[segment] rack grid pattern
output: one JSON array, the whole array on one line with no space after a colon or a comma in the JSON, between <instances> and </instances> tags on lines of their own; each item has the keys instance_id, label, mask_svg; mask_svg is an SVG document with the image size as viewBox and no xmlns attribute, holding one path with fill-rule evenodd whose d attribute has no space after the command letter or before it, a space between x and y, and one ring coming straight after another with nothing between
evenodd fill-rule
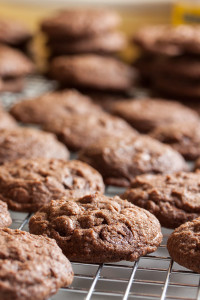
<instances>
[{"instance_id":1,"label":"rack grid pattern","mask_svg":"<svg viewBox=\"0 0 200 300\"><path fill-rule=\"evenodd\" d=\"M85 264L72 262L72 266L75 274L73 284L67 288L61 288L57 294L50 299L53 300L66 300L70 299L77 300L83 299L88 300L92 299L97 300L116 300L121 299L125 300L130 299L134 300L138 299L147 300L183 300L200 299L200 275L182 267L172 261L169 256L166 246L167 238L171 231L163 228L163 241L157 251L151 254L141 258L136 262L125 262L101 264ZM38 77L30 77L27 82L27 87L24 93L15 95L10 93L1 94L1 100L7 109L12 103L16 102L25 97L34 97L46 91L52 90L55 86L55 83L49 82L42 78ZM28 224L31 214L14 212L11 212L13 222L11 228L17 228L23 230L28 231ZM123 189L111 187L106 187L106 195L110 196L119 195L123 192ZM72 154L71 158L75 158Z\"/></svg>"}]
</instances>

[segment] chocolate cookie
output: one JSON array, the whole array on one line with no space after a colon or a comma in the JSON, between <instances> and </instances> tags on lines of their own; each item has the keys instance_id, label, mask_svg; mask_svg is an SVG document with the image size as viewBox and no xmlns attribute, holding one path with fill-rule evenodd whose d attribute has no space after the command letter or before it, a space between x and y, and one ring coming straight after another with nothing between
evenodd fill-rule
<instances>
[{"instance_id":1,"label":"chocolate cookie","mask_svg":"<svg viewBox=\"0 0 200 300\"><path fill-rule=\"evenodd\" d=\"M38 157L55 158L67 160L69 156L69 153L67 149L64 145L57 141L54 135L43 132L39 130L28 128L19 128L21 127L7 130L2 129L0 132L0 164L20 158L36 158Z\"/></svg>"},{"instance_id":2,"label":"chocolate cookie","mask_svg":"<svg viewBox=\"0 0 200 300\"><path fill-rule=\"evenodd\" d=\"M27 100L21 101L15 104L11 109L11 114L18 120L24 123L28 123L43 124L47 122L47 120L56 119L61 117L59 116L66 116L73 114L81 114L97 112L102 111L97 105L93 104L90 98L86 96L82 95L82 94L75 90L63 90L65 91L60 91L48 93L31 100Z\"/></svg>"},{"instance_id":3,"label":"chocolate cookie","mask_svg":"<svg viewBox=\"0 0 200 300\"><path fill-rule=\"evenodd\" d=\"M91 143L95 143L99 138L99 137L126 136L127 134L133 136L137 135L137 131L133 129L123 120L117 117L112 116L103 112L97 114L97 113L77 115L77 114L65 117L54 119L44 125L44 129L48 131L56 134L58 138L72 150L76 151L84 148L89 146Z\"/></svg>"},{"instance_id":4,"label":"chocolate cookie","mask_svg":"<svg viewBox=\"0 0 200 300\"><path fill-rule=\"evenodd\" d=\"M155 91L161 95L173 98L173 99L177 99L185 101L195 100L199 101L200 97L200 80L190 80L183 78L179 78L176 76L167 76L164 74L159 74L159 76L155 76L154 80L153 81L153 87Z\"/></svg>"},{"instance_id":5,"label":"chocolate cookie","mask_svg":"<svg viewBox=\"0 0 200 300\"><path fill-rule=\"evenodd\" d=\"M63 10L59 12L54 16L48 18L42 21L41 25L41 29L48 35L56 39L63 37L77 37L95 36L102 33L102 34L106 31L110 30L116 27L120 23L120 19L119 15L115 12L107 10L81 9L73 10L67 9L69 10Z\"/></svg>"},{"instance_id":6,"label":"chocolate cookie","mask_svg":"<svg viewBox=\"0 0 200 300\"><path fill-rule=\"evenodd\" d=\"M55 241L46 237L31 235L30 233L18 230L6 229L0 229L0 243L1 247L0 252L0 299L13 300L13 299L18 300L43 300L48 298L57 292L60 287L68 286L73 281L73 273L71 265L67 258L63 254L61 250L57 245Z\"/></svg>"},{"instance_id":7,"label":"chocolate cookie","mask_svg":"<svg viewBox=\"0 0 200 300\"><path fill-rule=\"evenodd\" d=\"M149 211L155 215L163 226L169 228L175 228L184 223L200 216L200 200L199 196L200 192L200 172L192 173L180 172L178 173L163 175L146 175L138 176L132 181L131 186L120 198L126 199L132 203Z\"/></svg>"},{"instance_id":8,"label":"chocolate cookie","mask_svg":"<svg viewBox=\"0 0 200 300\"><path fill-rule=\"evenodd\" d=\"M10 91L11 90L13 91L19 89L19 84L18 80L20 80L20 84L22 84L21 80L27 75L33 72L34 70L34 66L33 64L24 54L17 50L3 45L0 45L0 91L4 91L8 90L9 92L9 86L11 85ZM15 79L17 82L17 88L15 89L12 84L16 84Z\"/></svg>"},{"instance_id":9,"label":"chocolate cookie","mask_svg":"<svg viewBox=\"0 0 200 300\"><path fill-rule=\"evenodd\" d=\"M7 204L0 200L0 228L7 227L11 225L12 221L12 220L9 213L7 208Z\"/></svg>"},{"instance_id":10,"label":"chocolate cookie","mask_svg":"<svg viewBox=\"0 0 200 300\"><path fill-rule=\"evenodd\" d=\"M3 129L11 129L17 127L17 123L13 117L11 115L4 111L0 108L0 130Z\"/></svg>"},{"instance_id":11,"label":"chocolate cookie","mask_svg":"<svg viewBox=\"0 0 200 300\"><path fill-rule=\"evenodd\" d=\"M4 78L8 78L19 77L26 75L33 72L34 68L33 64L24 54L17 50L9 47L8 46L0 45L0 77Z\"/></svg>"},{"instance_id":12,"label":"chocolate cookie","mask_svg":"<svg viewBox=\"0 0 200 300\"><path fill-rule=\"evenodd\" d=\"M61 248L63 252L70 260L74 261L96 263L113 262L123 260L135 261L141 256L156 250L162 240L162 236L158 220L151 214L145 210L137 207L127 201L123 200L118 197L110 198L97 193L92 195L88 195L76 201L71 201L64 198L60 200L52 200L49 204L45 206L31 218L29 224L30 232L37 234L43 234L56 239L57 243Z\"/></svg>"},{"instance_id":13,"label":"chocolate cookie","mask_svg":"<svg viewBox=\"0 0 200 300\"><path fill-rule=\"evenodd\" d=\"M197 113L185 106L177 102L173 101L169 101L162 99L154 99L149 98L145 99L135 99L124 101L118 102L112 106L112 113L116 114L124 119L137 129L142 132L148 132L161 125L165 125L165 126L174 122L188 122L197 121L199 117Z\"/></svg>"},{"instance_id":14,"label":"chocolate cookie","mask_svg":"<svg viewBox=\"0 0 200 300\"><path fill-rule=\"evenodd\" d=\"M199 250L200 238L200 216L199 218L181 225L181 226L176 229L175 230L169 237L167 244L167 247L170 255L174 261L181 265L198 273L200 273L200 254Z\"/></svg>"},{"instance_id":15,"label":"chocolate cookie","mask_svg":"<svg viewBox=\"0 0 200 300\"><path fill-rule=\"evenodd\" d=\"M184 56L169 58L164 58L157 60L156 67L156 71L158 74L158 77L160 73L171 77L177 77L177 79L195 80L200 81L200 60L198 56L190 56L186 55L188 56Z\"/></svg>"},{"instance_id":16,"label":"chocolate cookie","mask_svg":"<svg viewBox=\"0 0 200 300\"><path fill-rule=\"evenodd\" d=\"M123 33L116 31L110 31L102 34L90 37L84 37L76 39L55 41L56 40L49 40L48 45L50 48L53 55L53 56L58 55L70 54L89 53L95 53L106 54L111 53L111 54L119 51L126 47L126 39Z\"/></svg>"},{"instance_id":17,"label":"chocolate cookie","mask_svg":"<svg viewBox=\"0 0 200 300\"><path fill-rule=\"evenodd\" d=\"M0 22L0 43L9 45L13 47L16 47L21 48L26 45L27 42L31 39L32 35L27 27L23 24L18 21L11 19L13 20L3 19L1 17Z\"/></svg>"},{"instance_id":18,"label":"chocolate cookie","mask_svg":"<svg viewBox=\"0 0 200 300\"><path fill-rule=\"evenodd\" d=\"M102 56L93 54L81 54L83 55L64 56L58 57L52 60L51 65L50 63L49 71L52 77L60 82L64 86L70 86L84 88L88 88L100 90L121 91L125 91L130 89L133 85L136 77L135 72L131 67L120 61L111 57Z\"/></svg>"},{"instance_id":19,"label":"chocolate cookie","mask_svg":"<svg viewBox=\"0 0 200 300\"><path fill-rule=\"evenodd\" d=\"M151 136L156 139L163 143L167 144L174 148L177 151L183 155L186 159L193 160L199 157L200 155L200 123L199 121L191 122L187 122L185 119L185 122L170 124L166 126L161 126L157 128L151 132Z\"/></svg>"},{"instance_id":20,"label":"chocolate cookie","mask_svg":"<svg viewBox=\"0 0 200 300\"><path fill-rule=\"evenodd\" d=\"M24 158L7 163L0 167L0 198L7 203L10 209L17 211L37 211L42 206L54 199L64 196L68 190L80 190L87 193L87 191L95 191L104 192L104 184L101 175L91 167L86 164L79 161L65 161L54 159L41 158L29 159L22 159Z\"/></svg>"},{"instance_id":21,"label":"chocolate cookie","mask_svg":"<svg viewBox=\"0 0 200 300\"><path fill-rule=\"evenodd\" d=\"M79 155L79 159L86 162L99 171L102 175L106 184L121 186L130 186L131 181L133 180L135 176L146 173L154 174L161 173L171 173L187 169L186 163L181 155L170 147L163 144L147 136L142 136L131 137L127 135L123 137L112 137L100 139L93 144L81 151Z\"/></svg>"},{"instance_id":22,"label":"chocolate cookie","mask_svg":"<svg viewBox=\"0 0 200 300\"><path fill-rule=\"evenodd\" d=\"M152 53L157 54L162 54L170 56L176 56L187 53L196 54L200 54L200 37L199 33L200 27L198 26L186 25L182 25L174 27L167 25L152 25L154 26L149 26L142 28L134 35L133 40L134 44L138 45L143 51Z\"/></svg>"}]
</instances>

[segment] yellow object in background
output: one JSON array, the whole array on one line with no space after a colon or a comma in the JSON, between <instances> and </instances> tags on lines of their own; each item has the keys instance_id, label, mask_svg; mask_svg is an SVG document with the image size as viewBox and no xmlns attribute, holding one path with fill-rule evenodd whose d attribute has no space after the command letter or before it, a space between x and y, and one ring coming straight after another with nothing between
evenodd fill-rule
<instances>
[{"instance_id":1,"label":"yellow object in background","mask_svg":"<svg viewBox=\"0 0 200 300\"><path fill-rule=\"evenodd\" d=\"M185 24L200 24L200 0L183 0L181 1L177 1L174 5L172 11L172 22L174 25Z\"/></svg>"}]
</instances>

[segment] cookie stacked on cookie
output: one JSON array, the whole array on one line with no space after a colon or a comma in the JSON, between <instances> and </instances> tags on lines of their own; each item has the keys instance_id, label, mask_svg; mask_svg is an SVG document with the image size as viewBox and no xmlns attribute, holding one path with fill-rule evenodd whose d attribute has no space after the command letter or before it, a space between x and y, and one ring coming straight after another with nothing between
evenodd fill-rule
<instances>
[{"instance_id":1,"label":"cookie stacked on cookie","mask_svg":"<svg viewBox=\"0 0 200 300\"><path fill-rule=\"evenodd\" d=\"M59 11L57 14L42 21L41 25L41 29L48 37L48 45L50 50L51 62L49 68L49 75L58 81L61 86L74 87L85 91L92 90L103 92L107 91L112 92L125 92L131 88L135 80L135 73L129 66L122 62L114 56L126 46L126 39L124 35L116 29L120 22L120 16L115 12L107 10L82 9L70 10Z\"/></svg>"},{"instance_id":2,"label":"cookie stacked on cookie","mask_svg":"<svg viewBox=\"0 0 200 300\"><path fill-rule=\"evenodd\" d=\"M187 99L200 99L200 91L199 87L200 81L200 36L199 32L200 28L199 26L183 25L173 27L166 25L161 25L157 26L151 26L140 29L135 35L133 40L134 44L138 46L141 51L141 55L135 65L139 69L143 79L150 81L154 89L163 95L166 95L174 98L186 100Z\"/></svg>"},{"instance_id":3,"label":"cookie stacked on cookie","mask_svg":"<svg viewBox=\"0 0 200 300\"><path fill-rule=\"evenodd\" d=\"M126 39L123 33L119 32L116 28L120 22L120 18L118 14L112 11L100 10L93 10L89 9L85 10L72 10L63 10L52 16L42 21L41 26L41 30L47 35L48 39L47 43L50 49L51 55L53 57L61 55L77 54L88 53L111 54L115 53L123 49L126 44Z\"/></svg>"}]
</instances>

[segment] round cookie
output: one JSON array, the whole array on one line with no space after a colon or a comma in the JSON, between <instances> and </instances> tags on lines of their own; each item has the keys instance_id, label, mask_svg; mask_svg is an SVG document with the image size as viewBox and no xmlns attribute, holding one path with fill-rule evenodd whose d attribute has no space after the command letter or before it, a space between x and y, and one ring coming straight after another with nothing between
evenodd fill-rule
<instances>
[{"instance_id":1,"label":"round cookie","mask_svg":"<svg viewBox=\"0 0 200 300\"><path fill-rule=\"evenodd\" d=\"M95 143L100 137L124 136L129 135L134 136L138 134L137 131L132 128L123 120L117 117L115 117L103 112L97 114L97 113L77 115L77 114L66 117L59 118L52 120L44 125L44 130L51 132L57 135L58 139L68 146L70 149L76 151L84 148L89 146L91 143Z\"/></svg>"},{"instance_id":2,"label":"round cookie","mask_svg":"<svg viewBox=\"0 0 200 300\"><path fill-rule=\"evenodd\" d=\"M12 220L9 213L7 208L7 204L0 200L0 228L7 227L11 225L12 221Z\"/></svg>"},{"instance_id":3,"label":"round cookie","mask_svg":"<svg viewBox=\"0 0 200 300\"><path fill-rule=\"evenodd\" d=\"M82 88L87 88L100 90L119 91L125 91L130 89L133 85L136 78L135 71L128 65L114 58L92 54L79 54L81 55L65 56L61 56L54 59L52 61L49 68L49 72L52 77L60 82L64 86L70 86Z\"/></svg>"},{"instance_id":4,"label":"round cookie","mask_svg":"<svg viewBox=\"0 0 200 300\"><path fill-rule=\"evenodd\" d=\"M48 203L53 199L59 198L65 195L69 195L68 190L78 190L82 191L82 194L94 191L104 192L104 186L102 178L98 172L88 165L82 162L74 160L70 161L65 161L54 159L41 158L29 159L22 159L10 162L0 166L0 198L8 204L9 208L15 211L25 211L29 212L36 211L42 206Z\"/></svg>"},{"instance_id":5,"label":"round cookie","mask_svg":"<svg viewBox=\"0 0 200 300\"><path fill-rule=\"evenodd\" d=\"M46 33L47 35L56 39L58 38L67 37L80 38L88 36L95 36L110 30L116 27L120 23L120 19L119 15L115 12L107 10L83 9L79 9L73 10L67 9L69 10L63 10L57 13L57 14L42 21L41 26L42 31Z\"/></svg>"},{"instance_id":6,"label":"round cookie","mask_svg":"<svg viewBox=\"0 0 200 300\"><path fill-rule=\"evenodd\" d=\"M0 164L20 158L35 158L40 157L51 158L55 158L67 160L69 157L69 153L66 147L58 141L54 135L38 130L31 128L22 128L18 128L10 129L2 129L0 132Z\"/></svg>"},{"instance_id":7,"label":"round cookie","mask_svg":"<svg viewBox=\"0 0 200 300\"><path fill-rule=\"evenodd\" d=\"M97 193L85 196L74 202L63 198L60 200L52 200L49 204L45 206L31 218L29 224L30 232L37 234L43 234L56 239L57 243L61 248L63 252L70 260L74 261L96 263L113 262L122 260L135 261L141 256L156 250L162 240L162 236L158 220L151 214L145 210L139 208L128 202L117 197L110 198Z\"/></svg>"},{"instance_id":8,"label":"round cookie","mask_svg":"<svg viewBox=\"0 0 200 300\"><path fill-rule=\"evenodd\" d=\"M45 124L48 120L60 118L60 116L65 116L73 114L81 114L97 112L97 113L102 110L97 105L93 104L90 98L82 94L75 90L63 90L65 91L50 92L33 99L20 101L12 106L10 113L18 120L24 123Z\"/></svg>"},{"instance_id":9,"label":"round cookie","mask_svg":"<svg viewBox=\"0 0 200 300\"><path fill-rule=\"evenodd\" d=\"M30 40L32 36L30 32L27 27L23 24L17 21L12 19L13 20L3 19L1 17L0 22L0 43L7 44L11 46L17 47L21 47L25 44Z\"/></svg>"},{"instance_id":10,"label":"round cookie","mask_svg":"<svg viewBox=\"0 0 200 300\"><path fill-rule=\"evenodd\" d=\"M167 247L170 255L174 261L183 266L194 271L195 272L200 273L200 254L199 250L200 238L200 216L192 221L186 223L175 229L175 231L170 235L168 240L167 243Z\"/></svg>"},{"instance_id":11,"label":"round cookie","mask_svg":"<svg viewBox=\"0 0 200 300\"><path fill-rule=\"evenodd\" d=\"M174 99L176 98L177 99L185 101L192 100L198 100L199 102L200 96L200 80L190 80L183 78L179 78L175 76L167 76L164 74L159 74L159 76L155 76L153 80L153 87L155 91L156 92L165 97L170 97Z\"/></svg>"},{"instance_id":12,"label":"round cookie","mask_svg":"<svg viewBox=\"0 0 200 300\"><path fill-rule=\"evenodd\" d=\"M11 129L17 127L17 123L13 117L5 111L1 110L1 107L0 109L0 130L3 129Z\"/></svg>"},{"instance_id":13,"label":"round cookie","mask_svg":"<svg viewBox=\"0 0 200 300\"><path fill-rule=\"evenodd\" d=\"M138 32L134 35L133 40L134 44L138 46L145 52L156 54L160 54L170 56L178 56L185 53L200 54L200 36L199 32L200 28L199 26L185 25L175 26L177 27L166 25L154 25L152 26L147 26L138 30Z\"/></svg>"},{"instance_id":14,"label":"round cookie","mask_svg":"<svg viewBox=\"0 0 200 300\"><path fill-rule=\"evenodd\" d=\"M186 159L190 160L194 160L200 156L200 121L190 122L191 121L187 122L185 119L185 122L176 123L172 124L168 124L167 126L162 126L158 127L154 130L151 132L151 136L156 139L163 143L167 144L174 148L177 151L183 155Z\"/></svg>"},{"instance_id":15,"label":"round cookie","mask_svg":"<svg viewBox=\"0 0 200 300\"><path fill-rule=\"evenodd\" d=\"M36 236L24 231L8 229L0 229L0 246L1 244L0 253L0 299L13 300L13 299L18 300L43 300L48 298L57 292L59 288L68 286L73 281L73 273L71 265L67 258L63 254L61 250L53 239L41 236Z\"/></svg>"},{"instance_id":16,"label":"round cookie","mask_svg":"<svg viewBox=\"0 0 200 300\"><path fill-rule=\"evenodd\" d=\"M192 173L181 172L177 173L164 175L144 175L138 176L132 181L131 186L120 198L126 199L132 203L149 211L155 215L163 226L169 228L175 228L184 223L200 216L200 172Z\"/></svg>"},{"instance_id":17,"label":"round cookie","mask_svg":"<svg viewBox=\"0 0 200 300\"><path fill-rule=\"evenodd\" d=\"M79 154L79 159L89 164L99 171L102 175L106 184L120 186L130 186L131 182L135 176L146 173L154 174L161 173L165 174L188 169L186 163L181 155L170 147L159 142L147 136L137 136L133 137L128 135L123 137L118 136L100 139L88 147L82 150Z\"/></svg>"},{"instance_id":18,"label":"round cookie","mask_svg":"<svg viewBox=\"0 0 200 300\"><path fill-rule=\"evenodd\" d=\"M111 54L119 51L126 47L126 39L124 34L120 32L116 31L112 31L110 32L106 32L100 35L90 37L86 37L75 39L63 41L62 39L59 43L59 41L51 40L47 43L48 47L50 47L50 52L54 55L52 56L68 54L90 53Z\"/></svg>"},{"instance_id":19,"label":"round cookie","mask_svg":"<svg viewBox=\"0 0 200 300\"><path fill-rule=\"evenodd\" d=\"M198 114L191 109L185 106L180 103L173 101L168 101L163 99L149 98L145 99L135 99L124 101L119 101L113 105L112 109L112 113L117 115L124 119L134 127L138 130L142 132L148 132L161 125L169 125L174 122L190 122L199 120Z\"/></svg>"},{"instance_id":20,"label":"round cookie","mask_svg":"<svg viewBox=\"0 0 200 300\"><path fill-rule=\"evenodd\" d=\"M32 73L34 70L34 66L32 62L21 52L17 50L4 45L0 45L0 77L4 78L11 77L11 78L15 77L19 77Z\"/></svg>"},{"instance_id":21,"label":"round cookie","mask_svg":"<svg viewBox=\"0 0 200 300\"><path fill-rule=\"evenodd\" d=\"M183 79L196 81L200 82L200 61L199 57L194 56L190 56L184 55L186 56L182 56L178 57L157 59L155 70L158 74L158 78L160 74L165 75L171 77L177 77L177 79L183 80Z\"/></svg>"}]
</instances>

